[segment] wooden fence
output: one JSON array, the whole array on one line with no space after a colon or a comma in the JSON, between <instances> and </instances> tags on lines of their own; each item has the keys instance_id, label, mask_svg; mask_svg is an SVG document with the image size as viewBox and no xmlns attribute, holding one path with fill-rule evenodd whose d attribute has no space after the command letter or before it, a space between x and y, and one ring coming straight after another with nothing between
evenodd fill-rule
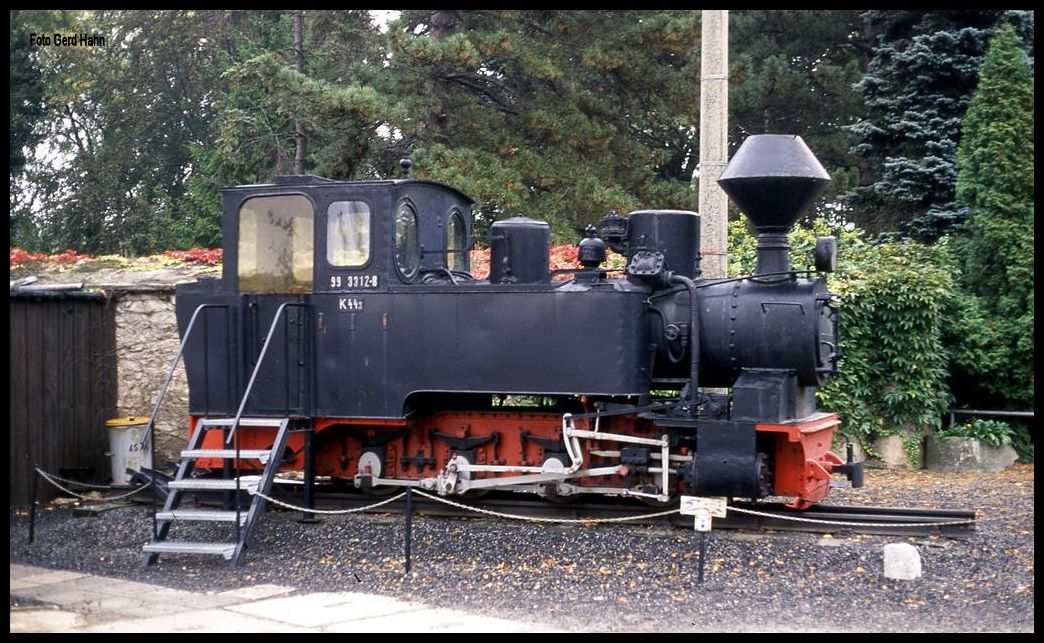
<instances>
[{"instance_id":1,"label":"wooden fence","mask_svg":"<svg viewBox=\"0 0 1044 643\"><path fill-rule=\"evenodd\" d=\"M63 477L97 483L109 482L111 469L106 421L114 417L117 400L117 372L114 305L102 294L81 292L17 293L12 291L10 299L10 506L29 506L29 481L34 463L43 470ZM59 493L48 483L40 479L38 499L45 502Z\"/></svg>"}]
</instances>

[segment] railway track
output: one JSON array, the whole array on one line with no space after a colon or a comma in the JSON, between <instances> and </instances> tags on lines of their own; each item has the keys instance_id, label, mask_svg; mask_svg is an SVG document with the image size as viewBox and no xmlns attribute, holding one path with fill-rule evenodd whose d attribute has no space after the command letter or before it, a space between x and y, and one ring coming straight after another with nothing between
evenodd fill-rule
<instances>
[{"instance_id":1,"label":"railway track","mask_svg":"<svg viewBox=\"0 0 1044 643\"><path fill-rule=\"evenodd\" d=\"M817 505L805 511L790 510L782 503L752 503L736 502L730 505L727 517L714 519L714 529L793 531L821 533L851 533L920 536L938 535L949 538L967 538L974 532L976 513L972 510L826 505ZM637 516L661 512L678 506L653 507L636 503L622 504L606 501L588 500L565 503L554 503L511 495L491 495L478 499L450 498L455 502L481 509L530 518L563 519L595 519L636 517L628 522L636 524L669 524L681 528L693 529L693 517L678 514L642 519ZM316 493L315 508L320 509L347 509L363 507L378 502L381 498L357 493L324 491ZM490 517L478 512L447 505L415 494L413 500L414 514L425 516L468 517ZM400 500L369 511L369 513L403 513L405 503ZM303 506L300 494L290 494L285 490L275 492L282 500ZM747 510L770 515L751 515Z\"/></svg>"}]
</instances>

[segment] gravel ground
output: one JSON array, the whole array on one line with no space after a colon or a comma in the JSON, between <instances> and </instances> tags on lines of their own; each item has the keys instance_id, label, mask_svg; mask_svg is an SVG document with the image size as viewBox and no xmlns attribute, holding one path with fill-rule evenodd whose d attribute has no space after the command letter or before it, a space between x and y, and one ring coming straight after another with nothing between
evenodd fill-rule
<instances>
[{"instance_id":1,"label":"gravel ground","mask_svg":"<svg viewBox=\"0 0 1044 643\"><path fill-rule=\"evenodd\" d=\"M141 548L151 533L150 508L139 506L109 511L94 517L74 518L69 508L38 511L34 545L26 545L28 519L23 512L10 512L10 562L117 577L182 589L221 590L260 583L291 585L301 591L365 591L500 617L536 621L575 631L682 631L1034 632L1033 465L1018 465L998 474L964 474L868 470L864 489L834 489L830 503L976 509L981 522L971 538L957 540L833 534L714 532L710 538L705 583L696 584L698 539L694 533L665 525L549 525L490 519L419 517L414 522L413 572L404 579L401 515L327 516L318 524L299 524L297 512L268 511L240 568L230 571L219 557L164 556L150 569L141 566ZM889 542L911 542L921 554L923 576L911 582L884 578L882 547Z\"/></svg>"}]
</instances>

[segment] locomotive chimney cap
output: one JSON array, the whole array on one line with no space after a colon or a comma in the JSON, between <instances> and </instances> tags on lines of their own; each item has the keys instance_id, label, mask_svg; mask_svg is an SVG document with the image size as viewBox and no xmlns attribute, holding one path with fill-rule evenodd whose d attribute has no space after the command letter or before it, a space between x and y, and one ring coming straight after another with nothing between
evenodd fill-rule
<instances>
[{"instance_id":1,"label":"locomotive chimney cap","mask_svg":"<svg viewBox=\"0 0 1044 643\"><path fill-rule=\"evenodd\" d=\"M800 216L816 200L831 178L799 135L762 134L749 136L739 148L718 179L718 183L726 193L750 219L758 233L786 233Z\"/></svg>"}]
</instances>

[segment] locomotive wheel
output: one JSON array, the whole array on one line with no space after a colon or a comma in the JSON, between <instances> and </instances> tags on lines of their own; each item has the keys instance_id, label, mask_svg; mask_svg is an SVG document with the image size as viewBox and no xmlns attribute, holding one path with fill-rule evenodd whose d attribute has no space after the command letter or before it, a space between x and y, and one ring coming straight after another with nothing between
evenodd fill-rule
<instances>
[{"instance_id":1,"label":"locomotive wheel","mask_svg":"<svg viewBox=\"0 0 1044 643\"><path fill-rule=\"evenodd\" d=\"M767 453L759 452L756 458L756 472L758 484L759 497L763 497L773 495L774 487L774 477Z\"/></svg>"}]
</instances>

